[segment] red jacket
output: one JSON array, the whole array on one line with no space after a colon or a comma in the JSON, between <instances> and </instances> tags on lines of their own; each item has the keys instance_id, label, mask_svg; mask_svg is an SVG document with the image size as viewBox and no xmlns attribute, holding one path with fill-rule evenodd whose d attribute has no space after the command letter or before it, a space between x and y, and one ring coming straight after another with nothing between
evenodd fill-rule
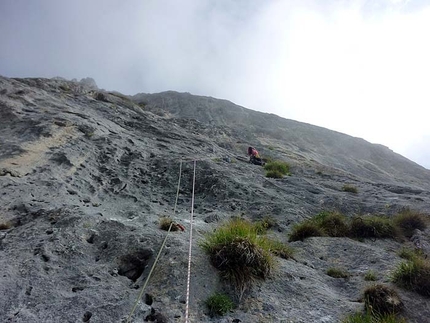
<instances>
[{"instance_id":1,"label":"red jacket","mask_svg":"<svg viewBox=\"0 0 430 323\"><path fill-rule=\"evenodd\" d=\"M250 153L248 154L251 156L253 156L259 158L259 154L258 151L254 148L252 148Z\"/></svg>"}]
</instances>

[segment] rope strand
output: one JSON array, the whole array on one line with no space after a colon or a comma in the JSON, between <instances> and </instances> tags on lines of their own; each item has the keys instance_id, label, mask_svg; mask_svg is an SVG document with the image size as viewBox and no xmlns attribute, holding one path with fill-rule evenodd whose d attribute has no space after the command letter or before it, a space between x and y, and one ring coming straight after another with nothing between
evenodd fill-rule
<instances>
[{"instance_id":1,"label":"rope strand","mask_svg":"<svg viewBox=\"0 0 430 323\"><path fill-rule=\"evenodd\" d=\"M173 220L170 224L169 228L161 246L155 260L147 277L143 286L142 287L140 292L128 317L126 322L129 323L131 322L131 318L136 309L139 302L143 295L143 293L147 285L152 274L159 259L162 251L163 250L167 240L169 234L174 223ZM173 216L175 215L176 209L179 193L180 184L182 167L182 161L181 159L180 164L179 175L178 184L175 203L174 207Z\"/></svg>"},{"instance_id":2,"label":"rope strand","mask_svg":"<svg viewBox=\"0 0 430 323\"><path fill-rule=\"evenodd\" d=\"M186 297L186 306L185 319L185 323L189 323L189 305L190 285L191 267L192 245L192 229L193 223L194 201L195 184L196 170L196 160L194 160L193 182L192 191L191 211L190 216L190 230L189 247L188 268L187 286Z\"/></svg>"}]
</instances>

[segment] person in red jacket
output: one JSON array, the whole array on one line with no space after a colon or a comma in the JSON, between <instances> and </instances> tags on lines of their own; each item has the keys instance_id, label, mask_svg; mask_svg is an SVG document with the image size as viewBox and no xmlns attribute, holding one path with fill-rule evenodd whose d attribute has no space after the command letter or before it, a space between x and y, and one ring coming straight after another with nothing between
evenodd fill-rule
<instances>
[{"instance_id":1,"label":"person in red jacket","mask_svg":"<svg viewBox=\"0 0 430 323\"><path fill-rule=\"evenodd\" d=\"M248 154L250 157L250 158L249 162L258 165L263 165L263 162L258 152L255 148L251 147L248 147Z\"/></svg>"},{"instance_id":2,"label":"person in red jacket","mask_svg":"<svg viewBox=\"0 0 430 323\"><path fill-rule=\"evenodd\" d=\"M251 158L253 155L253 157L260 158L258 151L254 148L252 147L248 147L248 154Z\"/></svg>"}]
</instances>

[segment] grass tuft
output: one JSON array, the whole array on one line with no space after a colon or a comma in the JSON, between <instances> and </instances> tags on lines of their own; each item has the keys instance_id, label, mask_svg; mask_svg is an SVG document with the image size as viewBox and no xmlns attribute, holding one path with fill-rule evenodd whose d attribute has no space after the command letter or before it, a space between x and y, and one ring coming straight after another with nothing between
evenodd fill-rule
<instances>
[{"instance_id":1,"label":"grass tuft","mask_svg":"<svg viewBox=\"0 0 430 323\"><path fill-rule=\"evenodd\" d=\"M0 230L6 230L11 228L12 226L13 225L9 222L4 222L0 223Z\"/></svg>"},{"instance_id":2,"label":"grass tuft","mask_svg":"<svg viewBox=\"0 0 430 323\"><path fill-rule=\"evenodd\" d=\"M356 186L345 184L342 188L343 191L356 194L357 192L358 194L358 190Z\"/></svg>"},{"instance_id":3,"label":"grass tuft","mask_svg":"<svg viewBox=\"0 0 430 323\"><path fill-rule=\"evenodd\" d=\"M350 236L356 238L394 238L398 237L399 233L397 229L389 218L377 216L356 216L351 220L350 227Z\"/></svg>"},{"instance_id":4,"label":"grass tuft","mask_svg":"<svg viewBox=\"0 0 430 323\"><path fill-rule=\"evenodd\" d=\"M278 179L283 178L284 175L280 172L276 170L271 170L266 172L266 177L271 178L273 178Z\"/></svg>"},{"instance_id":5,"label":"grass tuft","mask_svg":"<svg viewBox=\"0 0 430 323\"><path fill-rule=\"evenodd\" d=\"M344 323L407 323L407 321L403 318L398 317L394 314L387 314L383 315L379 314L373 314L369 312L365 312L367 313L355 313L348 316L341 322Z\"/></svg>"},{"instance_id":6,"label":"grass tuft","mask_svg":"<svg viewBox=\"0 0 430 323\"><path fill-rule=\"evenodd\" d=\"M403 303L400 298L397 292L393 289L385 285L381 284L375 284L375 285L367 287L364 292L365 309L370 312L374 314L396 314L400 312L403 307Z\"/></svg>"},{"instance_id":7,"label":"grass tuft","mask_svg":"<svg viewBox=\"0 0 430 323\"><path fill-rule=\"evenodd\" d=\"M275 255L285 259L288 259L293 258L295 252L294 249L287 245L279 241L270 239L267 239L266 242L268 245L269 250Z\"/></svg>"},{"instance_id":8,"label":"grass tuft","mask_svg":"<svg viewBox=\"0 0 430 323\"><path fill-rule=\"evenodd\" d=\"M255 227L251 222L240 219L233 219L220 227L214 232L206 236L205 241L201 244L203 248L210 256L211 262L235 288L241 298L244 292L252 283L253 279L264 279L268 277L274 265L274 260L270 249L271 245L266 237L259 235Z\"/></svg>"},{"instance_id":9,"label":"grass tuft","mask_svg":"<svg viewBox=\"0 0 430 323\"><path fill-rule=\"evenodd\" d=\"M373 270L369 270L369 271L365 273L364 278L365 281L377 281L377 275Z\"/></svg>"},{"instance_id":10,"label":"grass tuft","mask_svg":"<svg viewBox=\"0 0 430 323\"><path fill-rule=\"evenodd\" d=\"M297 224L293 226L292 231L289 236L289 241L298 241L298 240L302 241L306 238L314 236L324 236L324 232L318 225L315 221L309 220L304 221L304 222Z\"/></svg>"},{"instance_id":11,"label":"grass tuft","mask_svg":"<svg viewBox=\"0 0 430 323\"><path fill-rule=\"evenodd\" d=\"M172 224L171 231L177 231L179 230L178 226L174 223L173 219L172 219L168 217L162 217L160 220L159 224L159 228L163 230L168 231L171 224Z\"/></svg>"},{"instance_id":12,"label":"grass tuft","mask_svg":"<svg viewBox=\"0 0 430 323\"><path fill-rule=\"evenodd\" d=\"M205 303L209 310L211 316L215 316L216 315L220 316L224 315L233 309L234 305L232 301L227 295L219 293L215 293L215 294L209 297L205 302Z\"/></svg>"},{"instance_id":13,"label":"grass tuft","mask_svg":"<svg viewBox=\"0 0 430 323\"><path fill-rule=\"evenodd\" d=\"M405 288L416 292L422 295L430 297L430 262L417 255L408 254L409 260L400 263L392 273L392 280L397 286Z\"/></svg>"},{"instance_id":14,"label":"grass tuft","mask_svg":"<svg viewBox=\"0 0 430 323\"><path fill-rule=\"evenodd\" d=\"M282 161L272 161L265 164L264 168L266 171L266 177L277 178L281 178L285 175L289 175L290 171L290 167L289 164Z\"/></svg>"},{"instance_id":15,"label":"grass tuft","mask_svg":"<svg viewBox=\"0 0 430 323\"><path fill-rule=\"evenodd\" d=\"M344 237L348 235L349 230L347 222L347 218L339 212L331 212L323 211L318 214L314 219L321 229L328 235L334 237Z\"/></svg>"},{"instance_id":16,"label":"grass tuft","mask_svg":"<svg viewBox=\"0 0 430 323\"><path fill-rule=\"evenodd\" d=\"M395 216L393 220L395 225L399 228L406 237L410 238L413 234L415 229L424 230L427 228L427 223L426 219L423 214L408 209L401 212Z\"/></svg>"},{"instance_id":17,"label":"grass tuft","mask_svg":"<svg viewBox=\"0 0 430 323\"><path fill-rule=\"evenodd\" d=\"M257 233L262 234L266 233L267 230L274 227L277 224L275 219L273 217L269 216L264 216L262 219L254 223L254 226L257 231Z\"/></svg>"},{"instance_id":18,"label":"grass tuft","mask_svg":"<svg viewBox=\"0 0 430 323\"><path fill-rule=\"evenodd\" d=\"M349 277L349 273L342 269L336 268L329 268L326 272L327 275L334 278L347 278Z\"/></svg>"}]
</instances>

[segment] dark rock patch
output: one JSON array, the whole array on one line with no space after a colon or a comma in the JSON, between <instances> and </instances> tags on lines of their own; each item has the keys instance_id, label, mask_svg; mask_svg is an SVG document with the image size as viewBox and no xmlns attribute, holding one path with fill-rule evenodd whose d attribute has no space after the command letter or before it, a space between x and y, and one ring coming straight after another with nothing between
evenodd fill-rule
<instances>
[{"instance_id":1,"label":"dark rock patch","mask_svg":"<svg viewBox=\"0 0 430 323\"><path fill-rule=\"evenodd\" d=\"M130 279L134 282L141 276L147 264L153 253L151 249L142 249L135 252L120 257L119 262L118 274L126 277Z\"/></svg>"}]
</instances>

